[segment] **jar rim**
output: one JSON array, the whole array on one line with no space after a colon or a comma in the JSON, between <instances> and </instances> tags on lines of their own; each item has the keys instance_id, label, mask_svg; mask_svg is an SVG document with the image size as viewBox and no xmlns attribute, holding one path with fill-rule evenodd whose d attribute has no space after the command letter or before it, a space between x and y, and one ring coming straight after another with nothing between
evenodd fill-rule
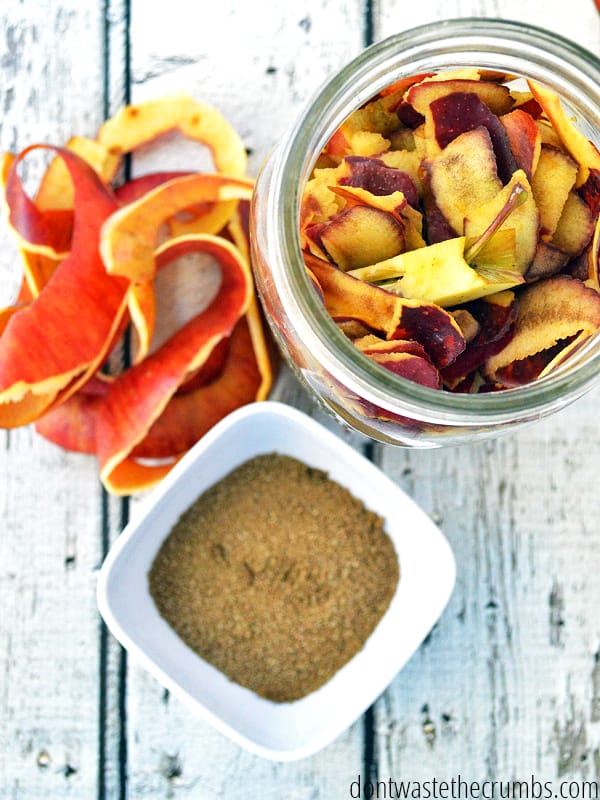
<instances>
[{"instance_id":1,"label":"jar rim","mask_svg":"<svg viewBox=\"0 0 600 800\"><path fill-rule=\"evenodd\" d=\"M399 78L422 72L475 65L537 80L557 92L577 115L592 124L600 138L600 59L584 48L553 32L523 23L496 19L460 18L425 25L394 35L367 48L324 84L282 142L274 167L269 192L269 216L277 221L272 230L275 241L269 243L279 251L284 268L276 285L291 322L327 372L351 390L388 411L412 414L423 421L472 424L509 422L536 416L543 409L548 412L583 394L600 375L600 334L596 334L553 373L522 386L501 391L471 395L434 390L402 378L364 357L331 319L306 275L299 235L299 221L302 193L317 154L346 117L378 92Z\"/></svg>"}]
</instances>

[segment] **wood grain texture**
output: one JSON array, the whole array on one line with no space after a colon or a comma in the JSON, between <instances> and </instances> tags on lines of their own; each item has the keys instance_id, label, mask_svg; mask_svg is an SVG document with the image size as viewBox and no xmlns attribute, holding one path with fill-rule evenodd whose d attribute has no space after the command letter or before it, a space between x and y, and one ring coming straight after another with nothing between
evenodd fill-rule
<instances>
[{"instance_id":1,"label":"wood grain texture","mask_svg":"<svg viewBox=\"0 0 600 800\"><path fill-rule=\"evenodd\" d=\"M498 441L442 451L418 452L382 451L381 466L438 521L453 547L458 566L458 584L449 606L428 640L378 703L376 712L381 773L416 779L453 776L458 772L469 779L528 777L533 772L547 780L564 776L595 779L600 730L598 724L598 674L600 579L595 551L600 507L592 466L600 437L594 418L600 394L596 392L552 418Z\"/></svg>"},{"instance_id":2,"label":"wood grain texture","mask_svg":"<svg viewBox=\"0 0 600 800\"><path fill-rule=\"evenodd\" d=\"M101 560L99 531L100 509L95 464L65 453L25 429L0 434L0 795L7 798L94 797L97 783L98 738L97 709L98 673L98 619L95 607L96 573ZM87 132L100 122L102 110L101 10L96 2L72 0L50 4L26 4L10 0L2 4L0 30L0 148L17 150L33 141L62 142L75 131ZM0 232L0 272L4 302L10 302L17 284L21 264L4 225ZM64 91L65 75L69 75L69 91Z\"/></svg>"},{"instance_id":3,"label":"wood grain texture","mask_svg":"<svg viewBox=\"0 0 600 800\"><path fill-rule=\"evenodd\" d=\"M375 707L379 776L424 779L451 777L460 772L467 780L528 778L533 772L541 780L600 779L598 694L600 690L600 582L597 548L600 506L595 477L600 439L596 418L600 392L596 392L552 418L494 442L440 451L410 452L381 447L377 456L383 468L439 521L453 548L458 566L458 583L450 605L431 635ZM563 8L542 2L468 2L399 4L391 0L380 0L375 9L375 35L378 39L419 24L454 16L497 16L543 26L569 37L596 53L600 50L600 18L591 0L576 0Z\"/></svg>"},{"instance_id":4,"label":"wood grain texture","mask_svg":"<svg viewBox=\"0 0 600 800\"><path fill-rule=\"evenodd\" d=\"M61 452L26 430L0 434L0 798L263 798L343 800L349 796L349 784L367 764L383 778L432 779L460 774L467 779L557 778L600 779L600 576L596 545L600 505L596 473L600 436L597 391L555 417L497 442L441 451L415 452L379 447L373 449L379 464L439 522L457 555L458 585L449 607L430 636L369 714L320 754L294 765L271 764L241 750L201 721L142 670L128 663L116 643L100 628L95 609L95 576L104 550L127 518L128 506L99 494L94 460ZM205 13L201 5L178 0L163 4L132 0L130 21L126 0L59 0L28 2L5 0L0 13L0 147L14 150L35 139L61 142L74 132L92 134L105 114L118 108L131 90L133 101L180 89L218 106L241 133L250 150L251 175L324 79L361 49L370 18L375 39L436 19L468 15L509 17L547 26L599 52L600 19L591 0L575 0L558 8L541 1L461 0L399 3L394 0L313 0L298 7L260 0L251 4L222 0ZM318 409L292 377L284 371L273 396L309 411L359 448L365 445L360 436L344 431ZM0 269L5 301L17 286L14 248L1 229ZM132 164L135 171L151 164L146 155Z\"/></svg>"},{"instance_id":5,"label":"wood grain texture","mask_svg":"<svg viewBox=\"0 0 600 800\"><path fill-rule=\"evenodd\" d=\"M0 461L3 535L0 541L0 600L4 612L0 620L0 656L3 664L0 761L0 795L21 798L119 796L121 779L119 772L119 677L120 649L101 628L95 601L96 575L106 549L122 525L121 503L101 496L94 459L65 453L37 437L31 429L5 433ZM119 40L124 5L94 3L4 4L2 26L6 44L0 55L0 101L5 113L0 123L1 149L19 149L36 140L61 144L75 132L92 136L108 110L123 104L123 45ZM9 234L3 228L1 267L7 302L18 281L19 260ZM39 175L41 162L25 169L27 178Z\"/></svg>"},{"instance_id":6,"label":"wood grain texture","mask_svg":"<svg viewBox=\"0 0 600 800\"><path fill-rule=\"evenodd\" d=\"M544 0L531 0L524 2L517 0L444 0L426 0L416 3L400 3L395 0L377 0L374 5L374 31L376 40L419 25L430 23L440 20L471 16L499 18L524 22L554 31L586 47L597 54L600 35L600 16L592 0L575 0L571 3L549 3Z\"/></svg>"},{"instance_id":7,"label":"wood grain texture","mask_svg":"<svg viewBox=\"0 0 600 800\"><path fill-rule=\"evenodd\" d=\"M325 78L362 48L362 5L358 2L308 2L296 11L282 5L262 1L248 5L225 3L215 6L200 28L181 26L187 4L181 0L170 4L171 16L160 26L144 12L145 5L137 0L132 4L132 96L133 102L177 89L214 104L240 132L249 150L249 173L255 175L267 155L308 98ZM279 798L284 785L287 798L334 797L340 786L347 787L362 756L362 729L360 721L324 753L294 765L275 765L245 752L191 714L177 698L173 698L143 671L132 665L127 677L127 711L130 794L134 797L207 799L221 797ZM340 433L340 427L320 410L285 368L272 397L303 408ZM152 169L162 157L161 151L153 157L148 154L134 158L133 172ZM359 435L345 432L348 440L360 447L363 441ZM190 147L188 156L204 163L198 148Z\"/></svg>"}]
</instances>

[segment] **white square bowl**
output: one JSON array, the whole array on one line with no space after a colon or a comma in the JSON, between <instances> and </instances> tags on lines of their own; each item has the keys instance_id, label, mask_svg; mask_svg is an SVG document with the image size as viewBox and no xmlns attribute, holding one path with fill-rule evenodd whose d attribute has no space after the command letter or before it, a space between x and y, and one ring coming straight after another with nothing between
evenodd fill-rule
<instances>
[{"instance_id":1,"label":"white square bowl","mask_svg":"<svg viewBox=\"0 0 600 800\"><path fill-rule=\"evenodd\" d=\"M241 745L264 757L285 761L306 757L324 747L361 715L383 691L425 638L445 607L455 582L455 566L451 550L443 535L426 514L377 467L328 430L298 410L279 403L265 402L249 405L229 415L196 444L147 500L143 512L129 524L109 553L100 572L97 595L99 611L113 634L143 667L207 721ZM390 606L361 651L317 691L293 703L274 703L235 683L191 650L160 615L149 592L147 575L160 546L181 515L199 495L245 461L257 455L276 451L323 470L385 520L385 528L395 546L400 566L400 580Z\"/></svg>"}]
</instances>

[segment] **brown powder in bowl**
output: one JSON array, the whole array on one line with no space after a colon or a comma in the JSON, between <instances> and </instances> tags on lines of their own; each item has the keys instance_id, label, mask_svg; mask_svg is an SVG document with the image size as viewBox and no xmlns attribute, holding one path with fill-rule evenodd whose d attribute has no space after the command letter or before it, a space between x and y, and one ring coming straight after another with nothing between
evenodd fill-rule
<instances>
[{"instance_id":1,"label":"brown powder in bowl","mask_svg":"<svg viewBox=\"0 0 600 800\"><path fill-rule=\"evenodd\" d=\"M273 453L250 459L205 492L182 516L160 548L149 573L150 590L160 613L189 647L236 682L278 703L296 700L319 688L360 650L388 607L399 580L399 566L393 545L383 528L383 520L325 474L292 458Z\"/></svg>"}]
</instances>

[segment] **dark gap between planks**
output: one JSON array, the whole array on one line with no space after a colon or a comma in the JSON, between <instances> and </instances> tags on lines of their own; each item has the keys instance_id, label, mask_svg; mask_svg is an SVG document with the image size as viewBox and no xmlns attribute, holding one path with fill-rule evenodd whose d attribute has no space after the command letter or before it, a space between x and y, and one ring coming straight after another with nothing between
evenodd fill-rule
<instances>
[{"instance_id":1,"label":"dark gap between planks","mask_svg":"<svg viewBox=\"0 0 600 800\"><path fill-rule=\"evenodd\" d=\"M107 119L116 109L111 107L112 86L122 85L123 89L119 104L131 102L131 48L130 33L131 11L130 0L102 0L102 104L103 118ZM106 800L108 796L106 777L107 761L107 727L109 666L108 661L109 638L106 626L100 619L99 640L98 746L97 800ZM121 646L119 651L117 682L118 766L118 799L123 800L127 797L128 759L127 724L127 653ZM101 556L104 561L111 544L111 532L109 498L105 490L101 486ZM111 75L111 60L114 46L123 50L123 67L121 75ZM129 498L122 498L120 508L119 530L129 522ZM113 40L112 20L119 18L118 10L122 15L123 30L115 44ZM128 334L125 338L123 357L123 367L131 364L131 344ZM124 166L124 176L127 181L131 175L130 159L126 158ZM118 8L113 7L118 2Z\"/></svg>"},{"instance_id":2,"label":"dark gap between planks","mask_svg":"<svg viewBox=\"0 0 600 800\"><path fill-rule=\"evenodd\" d=\"M362 775L364 781L368 781L376 784L378 777L378 756L376 744L375 721L375 703L364 713L362 722L363 730ZM363 47L369 47L375 41L375 31L374 0L364 0L363 23ZM371 461L376 461L376 444L370 440L364 447L364 455Z\"/></svg>"},{"instance_id":3,"label":"dark gap between planks","mask_svg":"<svg viewBox=\"0 0 600 800\"><path fill-rule=\"evenodd\" d=\"M101 620L99 635L99 651L98 768L98 800L107 800L106 769L107 764L106 739L108 687L108 630ZM119 800L125 800L127 793L127 764L128 760L127 739L127 653L120 647L118 670L118 725L119 733L118 756L118 784ZM375 703L363 714L363 739L362 772L364 781L378 781L378 763L375 732ZM111 106L111 88L114 76L110 74L111 40L111 0L103 0L103 115L106 120L114 110ZM123 48L123 104L131 103L131 44L130 33L131 11L130 0L123 0L124 24L123 38L121 44ZM101 551L103 560L109 550L111 537L108 495L101 486ZM373 0L365 0L363 16L363 45L368 48L374 41L374 15ZM129 521L129 497L121 500L120 528L124 527ZM364 446L364 454L371 461L375 460L376 447L372 441ZM130 340L126 337L124 352L124 366L130 365ZM125 180L131 176L131 163L128 157L125 163Z\"/></svg>"}]
</instances>

